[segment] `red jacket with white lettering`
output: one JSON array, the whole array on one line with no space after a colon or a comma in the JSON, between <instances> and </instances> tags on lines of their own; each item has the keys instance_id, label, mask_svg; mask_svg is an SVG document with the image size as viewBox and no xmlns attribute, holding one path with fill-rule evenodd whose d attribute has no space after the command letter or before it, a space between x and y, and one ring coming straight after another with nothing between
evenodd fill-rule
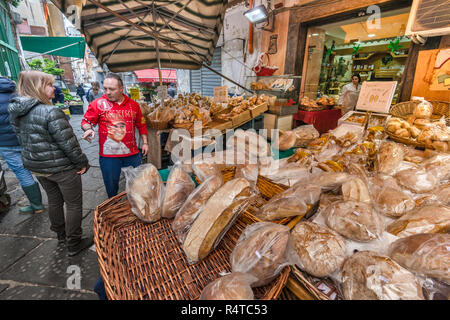
<instances>
[{"instance_id":1,"label":"red jacket with white lettering","mask_svg":"<svg viewBox=\"0 0 450 320\"><path fill-rule=\"evenodd\" d=\"M119 104L108 100L106 93L102 97L97 99L90 103L82 121L81 126L88 123L94 126L98 124L99 152L100 156L107 157L121 157L134 155L139 152L136 141L135 130L137 128L140 135L147 135L147 129L139 104L125 95L123 102Z\"/></svg>"}]
</instances>

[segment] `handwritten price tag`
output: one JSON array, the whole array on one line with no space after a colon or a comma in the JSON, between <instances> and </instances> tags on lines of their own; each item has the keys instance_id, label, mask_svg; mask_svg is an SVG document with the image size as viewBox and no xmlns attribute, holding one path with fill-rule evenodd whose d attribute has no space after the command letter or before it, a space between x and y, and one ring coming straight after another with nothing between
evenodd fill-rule
<instances>
[{"instance_id":1,"label":"handwritten price tag","mask_svg":"<svg viewBox=\"0 0 450 320\"><path fill-rule=\"evenodd\" d=\"M381 113L389 113L390 108L397 84L397 81L385 81L371 82L365 81L362 85L358 100L356 107L357 110L363 110L376 112Z\"/></svg>"},{"instance_id":2,"label":"handwritten price tag","mask_svg":"<svg viewBox=\"0 0 450 320\"><path fill-rule=\"evenodd\" d=\"M218 103L224 103L228 102L228 87L226 86L221 86L219 87L215 87L214 90L214 101Z\"/></svg>"}]
</instances>

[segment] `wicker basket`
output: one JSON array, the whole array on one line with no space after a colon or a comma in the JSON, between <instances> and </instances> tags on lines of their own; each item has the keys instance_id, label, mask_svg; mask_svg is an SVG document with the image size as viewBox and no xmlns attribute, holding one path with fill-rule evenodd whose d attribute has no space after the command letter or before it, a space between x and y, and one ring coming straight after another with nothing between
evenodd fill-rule
<instances>
[{"instance_id":1,"label":"wicker basket","mask_svg":"<svg viewBox=\"0 0 450 320\"><path fill-rule=\"evenodd\" d=\"M417 142L416 140L408 139L409 138L400 137L392 133L388 132L386 132L390 139L394 141L408 145L414 146L420 148L426 148L425 144Z\"/></svg>"},{"instance_id":2,"label":"wicker basket","mask_svg":"<svg viewBox=\"0 0 450 320\"><path fill-rule=\"evenodd\" d=\"M319 111L326 110L330 108L329 106L322 105L318 105L318 107L308 107L310 106L299 105L298 108L299 110L311 112L312 111Z\"/></svg>"},{"instance_id":3,"label":"wicker basket","mask_svg":"<svg viewBox=\"0 0 450 320\"><path fill-rule=\"evenodd\" d=\"M171 126L174 128L179 129L184 129L189 130L193 127L193 123L191 122L187 122L189 123L175 123Z\"/></svg>"},{"instance_id":4,"label":"wicker basket","mask_svg":"<svg viewBox=\"0 0 450 320\"><path fill-rule=\"evenodd\" d=\"M416 100L412 101L403 102L396 104L392 106L389 112L393 116L405 119L412 115L414 110L420 102ZM438 120L444 116L448 125L450 125L450 102L434 101L429 101L433 107L433 114L431 120L434 121Z\"/></svg>"},{"instance_id":5,"label":"wicker basket","mask_svg":"<svg viewBox=\"0 0 450 320\"><path fill-rule=\"evenodd\" d=\"M94 211L94 237L101 274L104 281L107 295L109 300L134 300L138 299L167 300L198 299L203 288L209 283L219 277L222 272L231 272L229 257L240 235L248 224L239 217L226 234L216 249L200 262L193 265L189 265L186 257L171 227L172 220L164 219L151 224L144 223L135 217L126 198L126 193L124 192L99 205ZM290 267L285 267L277 278L269 284L263 287L254 288L255 299L277 299L286 283L289 276Z\"/></svg>"},{"instance_id":6,"label":"wicker basket","mask_svg":"<svg viewBox=\"0 0 450 320\"><path fill-rule=\"evenodd\" d=\"M149 128L155 130L163 130L168 128L169 126L169 121L165 121L153 120L147 119L146 121Z\"/></svg>"}]
</instances>

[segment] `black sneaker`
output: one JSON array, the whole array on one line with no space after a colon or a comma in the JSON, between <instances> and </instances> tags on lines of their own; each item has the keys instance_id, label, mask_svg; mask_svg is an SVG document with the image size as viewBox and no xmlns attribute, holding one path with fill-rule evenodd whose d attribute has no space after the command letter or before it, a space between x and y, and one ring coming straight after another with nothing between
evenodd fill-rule
<instances>
[{"instance_id":1,"label":"black sneaker","mask_svg":"<svg viewBox=\"0 0 450 320\"><path fill-rule=\"evenodd\" d=\"M58 233L57 236L58 244L64 244L66 241L66 236L65 232L61 233Z\"/></svg>"},{"instance_id":2,"label":"black sneaker","mask_svg":"<svg viewBox=\"0 0 450 320\"><path fill-rule=\"evenodd\" d=\"M68 247L68 256L72 257L78 254L85 249L88 248L93 245L93 237L90 237L86 238L82 238L78 244L73 246Z\"/></svg>"}]
</instances>

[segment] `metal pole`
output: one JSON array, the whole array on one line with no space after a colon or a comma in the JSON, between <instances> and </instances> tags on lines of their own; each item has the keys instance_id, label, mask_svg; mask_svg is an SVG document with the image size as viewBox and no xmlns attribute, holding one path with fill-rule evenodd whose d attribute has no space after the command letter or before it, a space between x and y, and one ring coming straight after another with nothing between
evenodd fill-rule
<instances>
[{"instance_id":1,"label":"metal pole","mask_svg":"<svg viewBox=\"0 0 450 320\"><path fill-rule=\"evenodd\" d=\"M187 57L188 58L193 61L225 79L230 82L251 93L254 94L254 91L248 89L240 84L218 72L207 65L203 61L199 61L188 54L180 50L164 40L160 39L154 32L147 30L138 25L134 23L129 19L120 15L107 7L101 3L95 0L88 0L92 3L113 15L152 37L156 40L159 41L168 47Z\"/></svg>"}]
</instances>

